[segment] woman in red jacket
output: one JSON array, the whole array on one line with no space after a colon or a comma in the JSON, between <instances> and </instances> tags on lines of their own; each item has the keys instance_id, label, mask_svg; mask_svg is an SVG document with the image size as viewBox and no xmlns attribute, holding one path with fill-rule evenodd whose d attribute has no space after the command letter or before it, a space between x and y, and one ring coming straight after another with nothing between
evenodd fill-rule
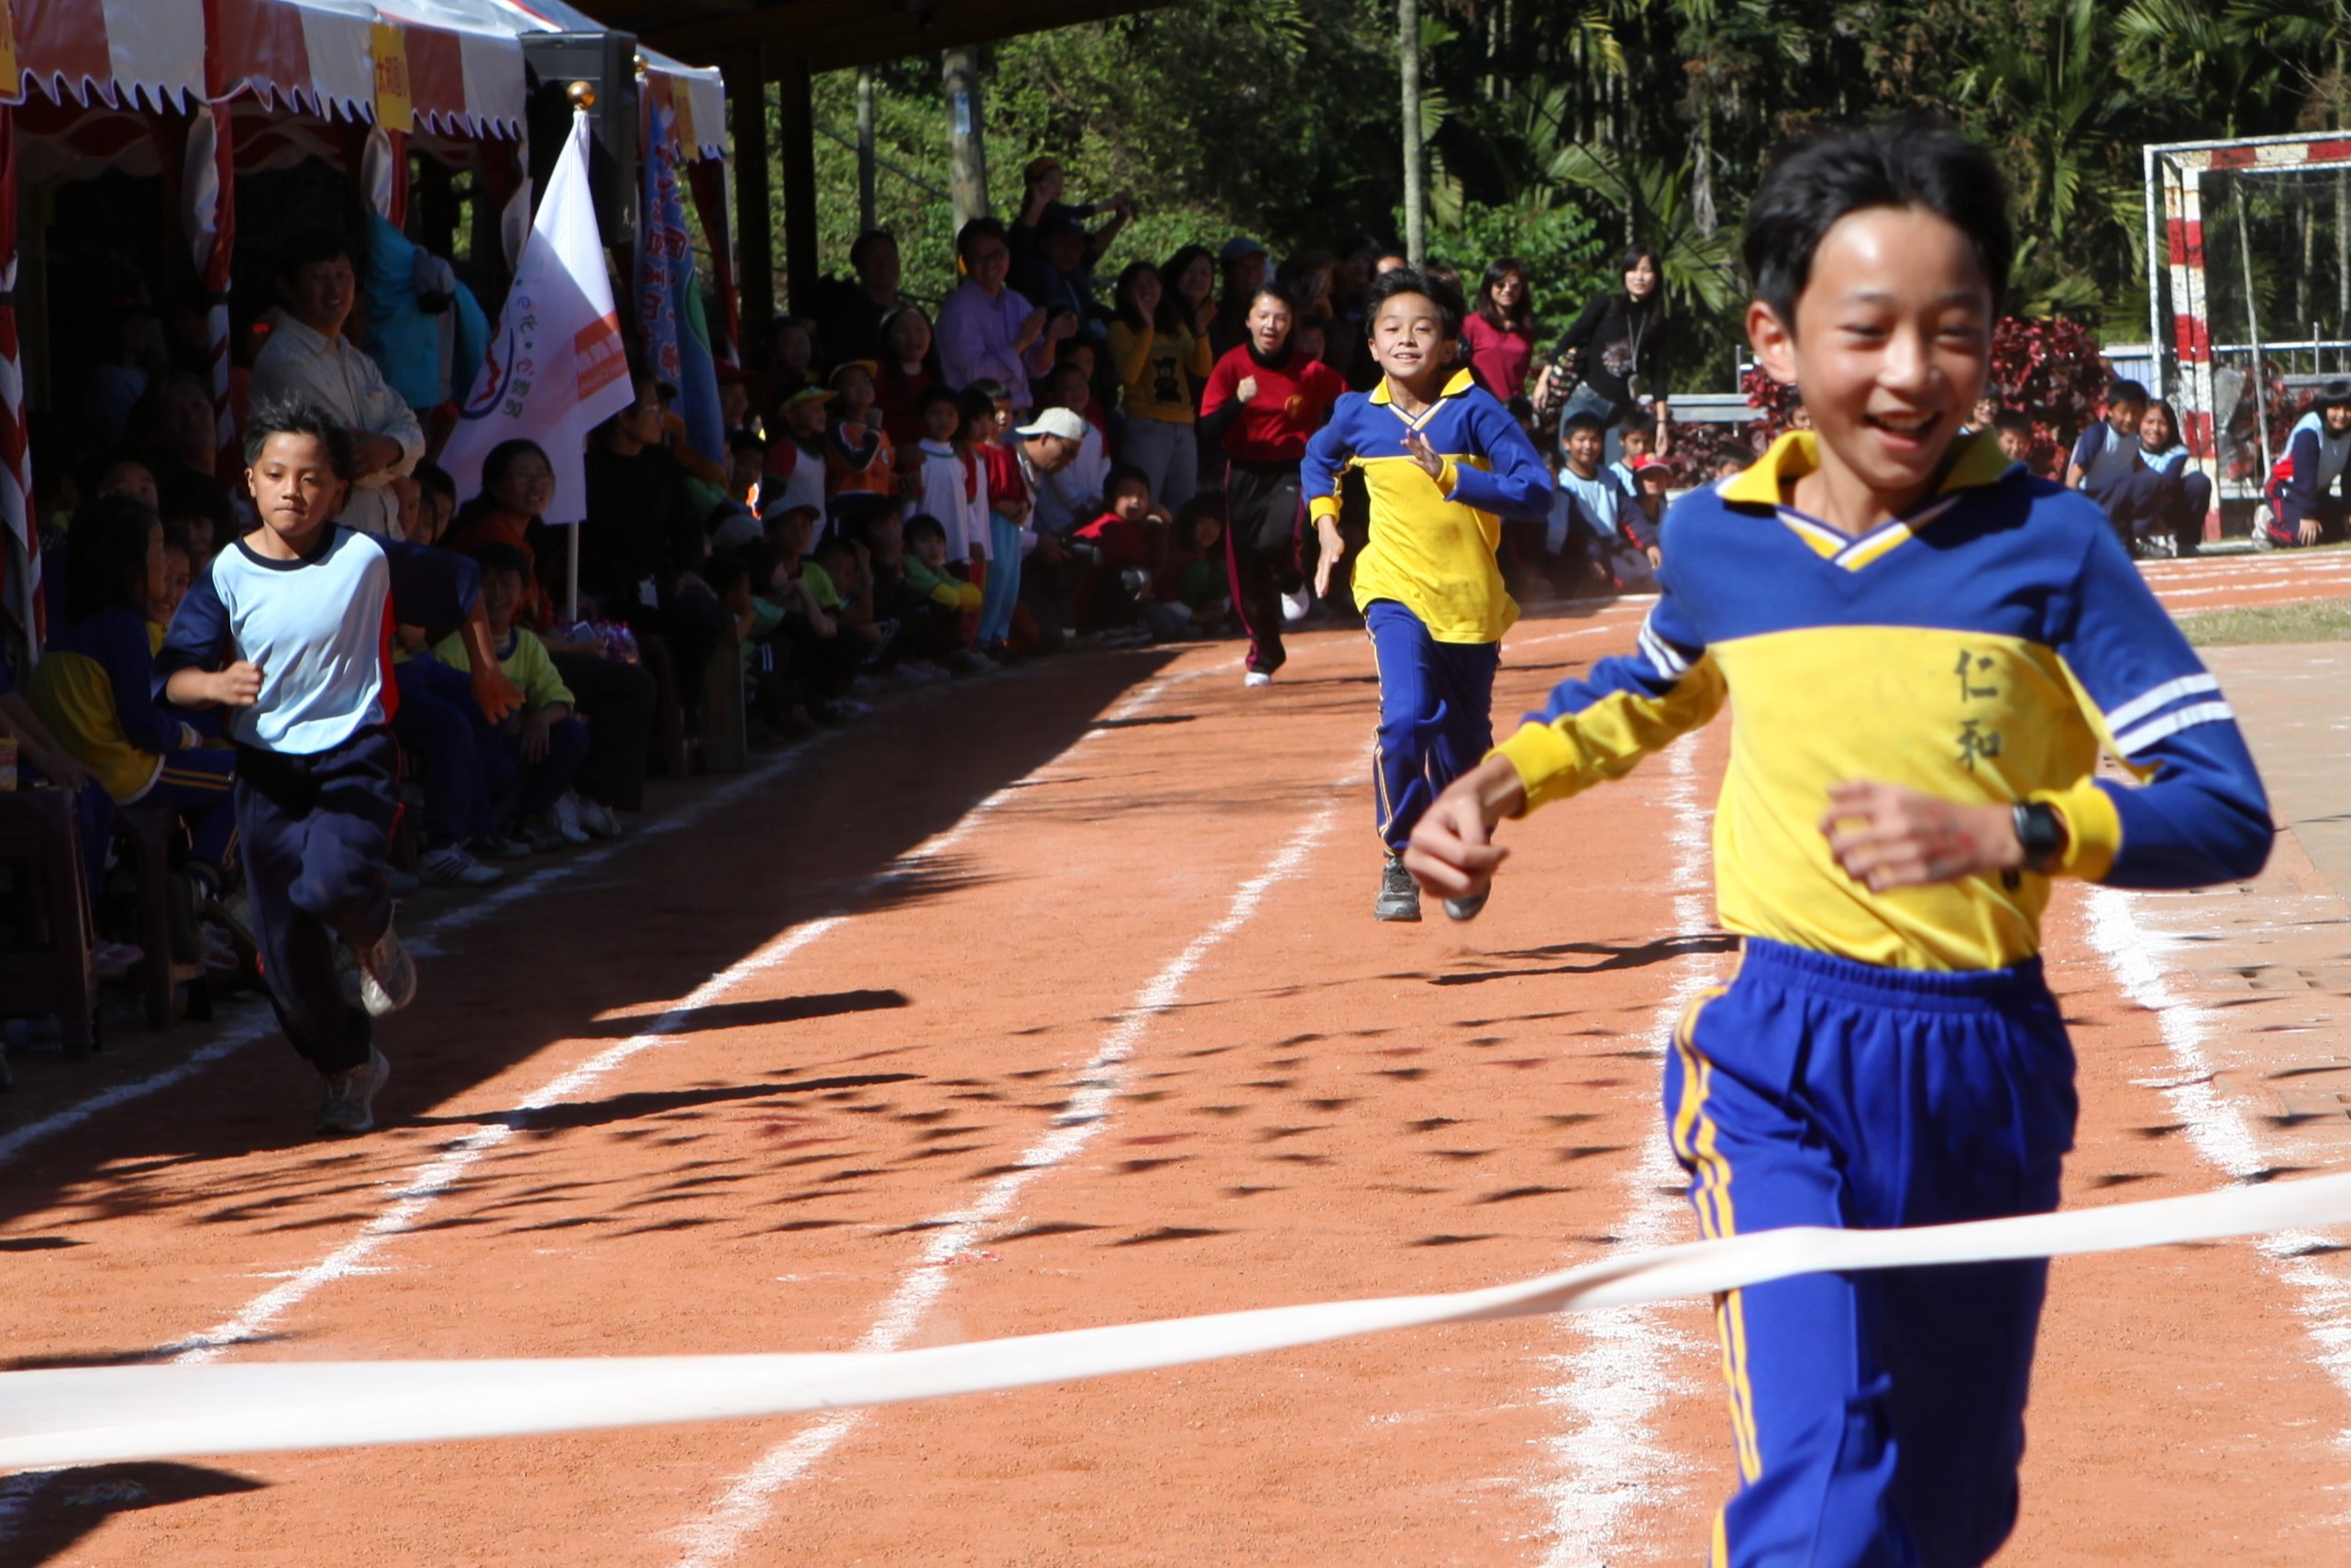
<instances>
[{"instance_id":1,"label":"woman in red jacket","mask_svg":"<svg viewBox=\"0 0 2351 1568\"><path fill-rule=\"evenodd\" d=\"M1282 596L1304 586L1297 556L1303 513L1298 465L1310 437L1328 421L1345 384L1331 369L1297 352L1292 338L1297 304L1286 288L1275 282L1256 289L1245 317L1246 339L1217 360L1206 384L1198 429L1203 446L1214 444L1225 454L1229 524L1226 536L1233 602L1251 637L1244 684L1264 686L1284 661Z\"/></svg>"},{"instance_id":2,"label":"woman in red jacket","mask_svg":"<svg viewBox=\"0 0 2351 1568\"><path fill-rule=\"evenodd\" d=\"M1485 270L1472 313L1465 318L1462 337L1474 372L1493 395L1508 404L1524 395L1537 331L1530 299L1530 291L1524 264L1513 256L1492 261Z\"/></svg>"}]
</instances>

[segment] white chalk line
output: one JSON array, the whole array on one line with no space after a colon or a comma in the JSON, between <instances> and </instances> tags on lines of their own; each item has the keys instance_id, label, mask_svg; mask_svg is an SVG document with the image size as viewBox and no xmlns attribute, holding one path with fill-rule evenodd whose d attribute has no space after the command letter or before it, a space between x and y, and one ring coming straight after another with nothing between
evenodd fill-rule
<instances>
[{"instance_id":1,"label":"white chalk line","mask_svg":"<svg viewBox=\"0 0 2351 1568\"><path fill-rule=\"evenodd\" d=\"M644 1031L550 1082L521 1102L512 1121L494 1123L458 1141L392 1192L388 1207L342 1247L248 1303L224 1322L158 1353L179 1364L202 1364L256 1336L320 1289L341 1279L371 1272L367 1260L426 1210L485 1154L511 1137L530 1112L558 1103L661 1041L697 1008L720 999L727 987L777 966L843 923L848 915L837 912L800 925L706 983ZM417 935L441 935L480 922L509 903L585 872L646 839L679 832L803 763L840 733L834 731L699 796L661 821L487 895L418 928ZM34 1142L76 1127L105 1110L166 1089L275 1031L275 1017L263 1004L256 1018L162 1073L109 1089L0 1138L0 1164ZM1134 716L1174 687L1209 672L1198 669L1172 672L1138 688L1047 763L974 805L954 825L909 851L868 880L867 892L890 885L967 839L984 817L1101 733L1104 722ZM0 1480L0 1545L5 1545L28 1507L56 1472L39 1470Z\"/></svg>"},{"instance_id":2,"label":"white chalk line","mask_svg":"<svg viewBox=\"0 0 2351 1568\"><path fill-rule=\"evenodd\" d=\"M677 1032L699 1011L719 1000L743 982L781 965L852 918L844 908L795 927L707 980L642 1031L559 1076L525 1098L508 1117L458 1139L392 1192L389 1205L339 1249L250 1301L231 1318L167 1351L175 1363L199 1363L215 1359L223 1350L255 1338L322 1287L364 1271L369 1259L391 1239L404 1231L482 1158L525 1125L531 1113L565 1102ZM866 897L913 874L921 865L948 852L967 839L984 819L1025 785L1037 780L1098 729L1088 729L1054 758L969 808L951 827L928 839L861 883L859 892ZM1176 682L1172 678L1148 683L1112 711L1122 715L1141 712Z\"/></svg>"},{"instance_id":3,"label":"white chalk line","mask_svg":"<svg viewBox=\"0 0 2351 1568\"><path fill-rule=\"evenodd\" d=\"M413 954L431 955L441 938L480 923L512 904L582 876L646 841L685 829L807 762L817 750L833 742L834 731L698 795L658 821L493 889L403 934ZM0 1165L8 1163L28 1147L80 1127L103 1113L175 1088L256 1043L278 1034L276 1018L265 1000L244 1005L214 1039L178 1062L145 1077L118 1084L0 1136Z\"/></svg>"},{"instance_id":4,"label":"white chalk line","mask_svg":"<svg viewBox=\"0 0 2351 1568\"><path fill-rule=\"evenodd\" d=\"M1669 1397L1685 1390L1676 1367L1704 1354L1702 1340L1677 1324L1675 1309L1654 1305L1614 1308L1561 1320L1561 1328L1583 1341L1578 1349L1547 1359L1563 1375L1540 1396L1571 1423L1543 1441L1552 1474L1536 1491L1548 1508L1543 1568L1583 1568L1606 1564L1632 1515L1659 1507L1681 1490L1675 1479L1689 1462L1662 1445L1656 1422ZM1673 933L1686 937L1714 930L1708 837L1712 813L1699 798L1698 736L1686 735L1666 753L1665 804L1670 812ZM1630 1202L1610 1229L1621 1252L1646 1253L1684 1239L1692 1227L1685 1201L1668 1193L1684 1180L1660 1118L1653 1118L1639 1159L1619 1179ZM1643 1032L1669 1051L1683 1013L1693 998L1719 977L1720 965L1702 955L1677 960L1672 988Z\"/></svg>"},{"instance_id":5,"label":"white chalk line","mask_svg":"<svg viewBox=\"0 0 2351 1568\"><path fill-rule=\"evenodd\" d=\"M950 1282L949 1261L978 1242L1039 1176L1066 1162L1088 1143L1107 1121L1113 1099L1125 1085L1124 1065L1153 1023L1178 1001L1186 983L1209 954L1253 918L1270 890L1297 874L1338 820L1339 806L1327 807L1292 834L1264 872L1241 887L1222 918L1199 933L1142 988L1076 1075L1075 1094L1050 1129L1021 1156L1017 1168L995 1179L970 1205L933 1221L939 1226L855 1347L863 1353L901 1349ZM733 1480L705 1517L669 1533L687 1547L678 1568L712 1568L731 1558L767 1520L775 1494L802 1478L864 1422L867 1412L860 1408L824 1417L770 1450Z\"/></svg>"},{"instance_id":6,"label":"white chalk line","mask_svg":"<svg viewBox=\"0 0 2351 1568\"><path fill-rule=\"evenodd\" d=\"M2210 1010L2184 1001L2169 982L2159 955L2182 944L2167 933L2151 932L2137 919L2140 898L2119 889L2092 888L2088 903L2091 939L2127 998L2157 1017L2177 1081L2162 1089L2166 1101L2186 1127L2191 1143L2210 1164L2239 1181L2255 1178L2272 1165L2238 1107L2218 1090L2205 1042L2217 1032L2220 1021ZM2313 1231L2301 1231L2265 1235L2257 1244L2271 1268L2292 1292L2293 1306L2312 1342L2318 1364L2346 1396L2351 1396L2351 1286L2316 1261L2328 1240ZM2351 1447L2351 1428L2336 1433L2337 1446Z\"/></svg>"}]
</instances>

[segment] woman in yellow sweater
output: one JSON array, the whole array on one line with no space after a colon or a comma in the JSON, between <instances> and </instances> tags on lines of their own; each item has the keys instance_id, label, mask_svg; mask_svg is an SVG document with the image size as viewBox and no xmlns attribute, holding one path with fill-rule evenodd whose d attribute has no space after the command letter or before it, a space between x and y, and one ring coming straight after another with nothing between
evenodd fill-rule
<instances>
[{"instance_id":1,"label":"woman in yellow sweater","mask_svg":"<svg viewBox=\"0 0 2351 1568\"><path fill-rule=\"evenodd\" d=\"M1177 302L1168 295L1156 267L1140 260L1123 269L1116 286L1116 315L1108 333L1111 359L1122 389L1126 425L1120 456L1142 471L1149 481L1152 500L1174 511L1190 500L1197 488L1198 457L1195 429L1196 388L1213 366L1209 339L1195 333Z\"/></svg>"}]
</instances>

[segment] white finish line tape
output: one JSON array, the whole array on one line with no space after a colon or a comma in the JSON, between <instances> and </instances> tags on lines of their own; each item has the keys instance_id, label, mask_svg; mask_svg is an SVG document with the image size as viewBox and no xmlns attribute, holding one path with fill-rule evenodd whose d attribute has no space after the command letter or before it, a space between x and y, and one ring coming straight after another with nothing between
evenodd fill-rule
<instances>
[{"instance_id":1,"label":"white finish line tape","mask_svg":"<svg viewBox=\"0 0 2351 1568\"><path fill-rule=\"evenodd\" d=\"M0 1470L196 1455L495 1437L815 1411L1007 1389L1221 1359L1406 1327L1622 1306L1747 1287L1795 1275L2096 1253L2351 1222L2351 1173L2054 1214L1904 1230L1784 1229L1662 1249L1510 1285L1466 1292L1294 1306L888 1353L445 1362L297 1363L61 1369L0 1374Z\"/></svg>"}]
</instances>

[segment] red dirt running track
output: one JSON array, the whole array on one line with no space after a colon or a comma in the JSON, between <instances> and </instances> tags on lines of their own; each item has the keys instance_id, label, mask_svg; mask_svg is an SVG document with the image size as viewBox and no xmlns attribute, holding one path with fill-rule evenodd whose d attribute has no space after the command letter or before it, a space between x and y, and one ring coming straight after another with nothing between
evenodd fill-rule
<instances>
[{"instance_id":1,"label":"red dirt running track","mask_svg":"<svg viewBox=\"0 0 2351 1568\"><path fill-rule=\"evenodd\" d=\"M0 1131L0 1239L17 1367L189 1352L249 1360L626 1354L903 1346L1328 1297L1468 1287L1694 1235L1657 1123L1659 1043L1679 1001L1730 961L1706 897L1705 831L1727 732L1704 734L1607 790L1507 831L1516 856L1483 919L1379 927L1366 762L1374 694L1362 637L1308 635L1274 688L1243 691L1232 645L1066 658L915 697L745 781L679 789L609 857L541 863L545 885L488 909L420 901L405 919L428 947L421 1001L382 1032L395 1068L375 1135L340 1143L306 1135L315 1080L251 1013L168 1037L120 1033L94 1063L25 1056ZM0 1481L0 1562L310 1568L391 1564L1627 1564L1694 1562L1729 1467L1707 1312L1684 1306L1420 1331L1173 1372L831 1418L84 1470ZM2036 1389L2018 1564L2339 1561L2351 1405L2339 1364L2346 1281L2324 1249L2240 1244L2117 1256L2059 1267ZM2261 1165L2338 1165L2345 1147L2211 1075L2222 1054L2267 1028L2307 1060L2342 1053L2342 905L2287 841L2261 883L2182 901L2068 891L2052 920L2051 970L2077 1031L2084 1113L2067 1201L2080 1205L2207 1188ZM1511 635L1496 708L1506 722L1559 678L1630 643L1642 604L1530 620ZM2178 611L2351 592L2351 558L2264 557L2150 569ZM2285 996L2234 955L2290 925L2318 944Z\"/></svg>"}]
</instances>

